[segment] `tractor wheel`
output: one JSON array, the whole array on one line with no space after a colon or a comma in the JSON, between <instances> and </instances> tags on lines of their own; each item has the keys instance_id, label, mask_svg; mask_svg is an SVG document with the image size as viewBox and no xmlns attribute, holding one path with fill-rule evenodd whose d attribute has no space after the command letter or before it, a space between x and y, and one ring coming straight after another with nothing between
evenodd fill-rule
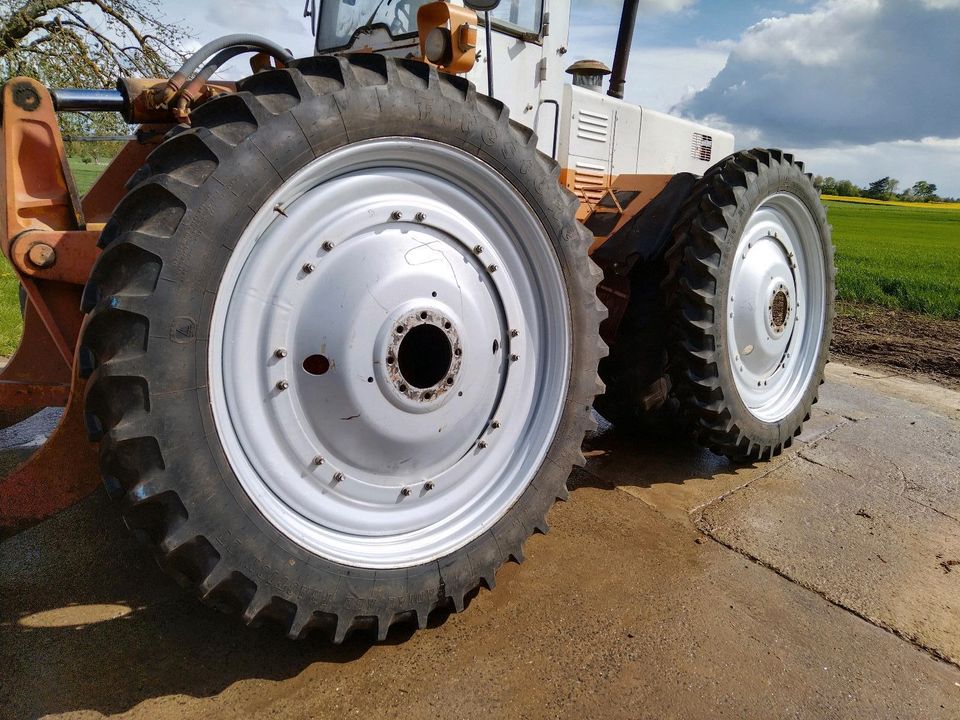
<instances>
[{"instance_id":1,"label":"tractor wheel","mask_svg":"<svg viewBox=\"0 0 960 720\"><path fill-rule=\"evenodd\" d=\"M713 167L696 185L682 211L667 258L668 272L665 283L671 326L669 353L674 391L697 439L713 451L741 461L768 458L788 447L809 415L823 381L833 324L835 284L834 252L824 210L815 187L792 156L777 150L755 149L734 154Z\"/></svg>"},{"instance_id":2,"label":"tractor wheel","mask_svg":"<svg viewBox=\"0 0 960 720\"><path fill-rule=\"evenodd\" d=\"M584 463L579 444L593 422L589 407L600 386L596 368L604 349L597 330L605 312L594 292L600 273L586 255L591 236L574 220L577 203L558 183L558 165L536 151L536 137L463 78L441 74L422 63L363 55L308 58L243 80L237 91L197 108L192 128L178 133L155 150L103 233L101 254L87 287L80 365L89 378L86 407L91 435L100 442L104 482L122 498L125 521L155 544L163 567L197 588L203 600L240 614L246 623L275 623L293 638L321 628L337 643L355 628L372 628L381 640L396 621L424 625L433 609L460 609L479 586L493 587L496 570L508 559L520 562L525 539L546 528L545 513L565 492L571 466Z\"/></svg>"}]
</instances>

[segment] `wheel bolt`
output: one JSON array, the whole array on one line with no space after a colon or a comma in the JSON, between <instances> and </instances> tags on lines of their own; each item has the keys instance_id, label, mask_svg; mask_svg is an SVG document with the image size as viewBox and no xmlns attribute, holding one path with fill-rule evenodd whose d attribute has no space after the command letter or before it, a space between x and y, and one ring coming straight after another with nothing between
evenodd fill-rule
<instances>
[{"instance_id":1,"label":"wheel bolt","mask_svg":"<svg viewBox=\"0 0 960 720\"><path fill-rule=\"evenodd\" d=\"M325 460L323 457L318 455L313 459L313 463L318 466L324 464Z\"/></svg>"},{"instance_id":2,"label":"wheel bolt","mask_svg":"<svg viewBox=\"0 0 960 720\"><path fill-rule=\"evenodd\" d=\"M515 338L519 336L519 331L516 329L511 329L510 332L510 336Z\"/></svg>"},{"instance_id":3,"label":"wheel bolt","mask_svg":"<svg viewBox=\"0 0 960 720\"><path fill-rule=\"evenodd\" d=\"M481 440L477 443L477 447L480 449L485 449L487 446L487 442L483 440Z\"/></svg>"},{"instance_id":4,"label":"wheel bolt","mask_svg":"<svg viewBox=\"0 0 960 720\"><path fill-rule=\"evenodd\" d=\"M426 491L430 491L434 489L435 488L435 484L433 481L429 481L425 483L424 487Z\"/></svg>"},{"instance_id":5,"label":"wheel bolt","mask_svg":"<svg viewBox=\"0 0 960 720\"><path fill-rule=\"evenodd\" d=\"M409 487L406 487L402 488L401 493L404 496L409 496L411 495L411 491Z\"/></svg>"},{"instance_id":6,"label":"wheel bolt","mask_svg":"<svg viewBox=\"0 0 960 720\"><path fill-rule=\"evenodd\" d=\"M496 420L494 420L491 424L491 428L494 429L499 429L501 426L500 422Z\"/></svg>"},{"instance_id":7,"label":"wheel bolt","mask_svg":"<svg viewBox=\"0 0 960 720\"><path fill-rule=\"evenodd\" d=\"M403 215L401 211L397 210L398 211L394 211L391 215L392 219L396 221L402 219Z\"/></svg>"},{"instance_id":8,"label":"wheel bolt","mask_svg":"<svg viewBox=\"0 0 960 720\"><path fill-rule=\"evenodd\" d=\"M426 215L422 212L418 212L415 216L415 220L418 222L422 222L426 219Z\"/></svg>"},{"instance_id":9,"label":"wheel bolt","mask_svg":"<svg viewBox=\"0 0 960 720\"><path fill-rule=\"evenodd\" d=\"M283 391L289 388L289 382L284 379L277 382L276 387L278 390Z\"/></svg>"},{"instance_id":10,"label":"wheel bolt","mask_svg":"<svg viewBox=\"0 0 960 720\"><path fill-rule=\"evenodd\" d=\"M315 270L315 266L313 264L309 263L305 263L302 267L302 271L306 274L310 274L311 273Z\"/></svg>"},{"instance_id":11,"label":"wheel bolt","mask_svg":"<svg viewBox=\"0 0 960 720\"><path fill-rule=\"evenodd\" d=\"M473 248L473 252L478 255L482 253L483 252L483 248L481 245L477 245Z\"/></svg>"},{"instance_id":12,"label":"wheel bolt","mask_svg":"<svg viewBox=\"0 0 960 720\"><path fill-rule=\"evenodd\" d=\"M519 355L515 354L511 354L510 359L512 360L511 361L515 362L519 360Z\"/></svg>"},{"instance_id":13,"label":"wheel bolt","mask_svg":"<svg viewBox=\"0 0 960 720\"><path fill-rule=\"evenodd\" d=\"M322 243L322 249L328 252L332 250L335 246L333 242L328 240Z\"/></svg>"},{"instance_id":14,"label":"wheel bolt","mask_svg":"<svg viewBox=\"0 0 960 720\"><path fill-rule=\"evenodd\" d=\"M344 478L342 472L337 471L333 476L333 480L338 483L342 481Z\"/></svg>"},{"instance_id":15,"label":"wheel bolt","mask_svg":"<svg viewBox=\"0 0 960 720\"><path fill-rule=\"evenodd\" d=\"M274 355L278 358L285 358L288 354L286 349L281 347L276 349Z\"/></svg>"},{"instance_id":16,"label":"wheel bolt","mask_svg":"<svg viewBox=\"0 0 960 720\"><path fill-rule=\"evenodd\" d=\"M494 273L498 270L498 266L495 264L490 264L487 269L490 273Z\"/></svg>"}]
</instances>

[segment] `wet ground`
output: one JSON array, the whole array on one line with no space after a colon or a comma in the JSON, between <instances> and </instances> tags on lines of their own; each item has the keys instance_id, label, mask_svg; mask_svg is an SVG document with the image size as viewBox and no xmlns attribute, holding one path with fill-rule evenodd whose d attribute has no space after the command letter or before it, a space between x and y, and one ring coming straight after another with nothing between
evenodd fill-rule
<instances>
[{"instance_id":1,"label":"wet ground","mask_svg":"<svg viewBox=\"0 0 960 720\"><path fill-rule=\"evenodd\" d=\"M248 630L198 603L162 574L126 532L103 492L0 546L0 718L51 715L87 717L118 713L150 718L270 716L274 717L745 718L959 718L960 702L960 393L835 363L814 416L796 448L770 463L739 469L679 439L668 422L639 439L608 431L590 440L588 467L571 478L571 500L550 512L551 532L526 544L527 562L503 568L493 592L481 591L464 614L440 618L416 635L396 628L382 645L356 635L338 648L314 639L295 644L265 632ZM49 418L0 443L30 447Z\"/></svg>"}]
</instances>

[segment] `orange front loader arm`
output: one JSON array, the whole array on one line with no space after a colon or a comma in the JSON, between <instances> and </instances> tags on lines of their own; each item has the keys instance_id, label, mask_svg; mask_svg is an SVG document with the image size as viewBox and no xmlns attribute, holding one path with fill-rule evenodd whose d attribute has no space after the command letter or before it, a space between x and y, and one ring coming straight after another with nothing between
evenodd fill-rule
<instances>
[{"instance_id":1,"label":"orange front loader arm","mask_svg":"<svg viewBox=\"0 0 960 720\"><path fill-rule=\"evenodd\" d=\"M122 196L125 183L160 139L158 132L150 140L129 142L82 201L70 172L50 92L33 78L15 78L2 87L2 142L0 146L0 186L4 192L0 208L0 247L26 291L23 335L17 351L0 373L0 422L4 427L47 406L66 406L60 423L44 446L0 481L0 532L5 533L28 526L54 514L92 492L99 480L95 450L86 437L82 413L83 382L76 373L75 351L83 317L79 307L83 287L99 251L96 244L102 228Z\"/></svg>"}]
</instances>

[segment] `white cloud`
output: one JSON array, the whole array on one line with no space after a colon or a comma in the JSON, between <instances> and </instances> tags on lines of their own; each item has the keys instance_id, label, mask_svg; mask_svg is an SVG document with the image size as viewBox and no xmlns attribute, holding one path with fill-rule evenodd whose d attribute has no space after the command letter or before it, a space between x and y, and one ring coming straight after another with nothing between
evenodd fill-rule
<instances>
[{"instance_id":1,"label":"white cloud","mask_svg":"<svg viewBox=\"0 0 960 720\"><path fill-rule=\"evenodd\" d=\"M706 89L687 99L680 108L685 114L697 117L717 116L742 133L760 136L769 144L815 147L835 143L871 144L932 136L949 137L960 136L960 45L957 41L957 29L960 25L960 0L823 0L809 11L765 20L748 29L733 47L727 64Z\"/></svg>"}]
</instances>

